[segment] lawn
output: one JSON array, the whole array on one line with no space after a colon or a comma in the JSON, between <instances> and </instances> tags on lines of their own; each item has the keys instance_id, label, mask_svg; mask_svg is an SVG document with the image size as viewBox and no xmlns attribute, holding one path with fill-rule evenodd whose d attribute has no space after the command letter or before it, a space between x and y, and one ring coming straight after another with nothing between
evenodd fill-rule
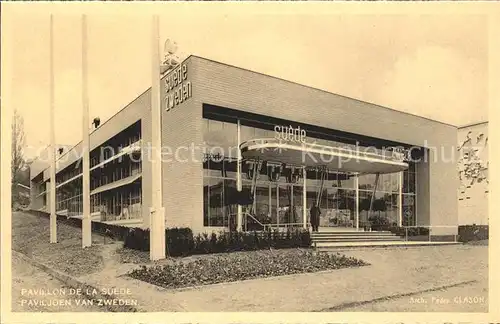
<instances>
[{"instance_id":1,"label":"lawn","mask_svg":"<svg viewBox=\"0 0 500 324\"><path fill-rule=\"evenodd\" d=\"M81 229L76 228L68 225L58 223L57 230L57 237L58 243L50 243L50 227L49 218L37 216L23 212L14 212L12 216L12 249L38 261L50 267L65 273L75 276L84 275L99 271L103 268L103 259L101 255L104 241L104 237L93 233L92 238L93 246L82 250L81 243ZM110 242L110 238L106 238L106 243Z\"/></svg>"},{"instance_id":2,"label":"lawn","mask_svg":"<svg viewBox=\"0 0 500 324\"><path fill-rule=\"evenodd\" d=\"M293 274L316 272L324 270L330 270L368 265L365 261L339 254L317 253L309 250L295 249L285 249L283 250L251 251L202 256L187 261L186 258L169 260L170 262L160 265L144 265L128 273L130 277L166 288L178 288L244 280Z\"/></svg>"}]
</instances>

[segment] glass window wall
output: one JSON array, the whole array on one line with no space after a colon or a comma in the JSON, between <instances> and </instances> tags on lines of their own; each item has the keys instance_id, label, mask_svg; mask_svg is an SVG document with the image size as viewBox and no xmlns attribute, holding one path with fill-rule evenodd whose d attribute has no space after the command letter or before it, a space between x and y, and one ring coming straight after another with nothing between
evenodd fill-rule
<instances>
[{"instance_id":1,"label":"glass window wall","mask_svg":"<svg viewBox=\"0 0 500 324\"><path fill-rule=\"evenodd\" d=\"M304 207L309 221L309 211L321 195L319 205L321 209L320 226L356 228L356 214L359 213L359 227L369 224L377 224L398 225L400 212L403 216L403 225L415 225L416 176L414 164L410 163L410 169L402 173L402 206L399 205L400 173L386 174L379 175L376 193L372 203L372 194L376 178L375 174L360 175L358 179L359 199L356 201L356 175L330 170L325 178L322 192L320 194L321 174L319 169L307 168L306 206L303 206L303 184L301 179L296 183L289 183L286 176L293 166L289 166L284 170L280 170L281 166L270 163L261 167L257 180L255 198L252 206L256 219L265 224L301 223ZM237 148L237 124L205 119L203 125L204 138L208 151L215 146L222 148L218 154L206 154L203 164L204 172L204 226L228 226L230 219L236 215L237 206L231 198L236 190L237 150L228 154L227 148ZM242 125L240 129L241 142L253 139L274 137L274 131ZM251 167L253 161L243 161L242 166L242 188L251 190L251 178L248 171ZM312 137L309 141L331 146L356 147L353 145ZM275 171L280 176L272 182L269 175ZM368 215L371 203L373 212ZM382 150L372 150L380 153Z\"/></svg>"},{"instance_id":2,"label":"glass window wall","mask_svg":"<svg viewBox=\"0 0 500 324\"><path fill-rule=\"evenodd\" d=\"M403 206L402 215L402 222L404 226L416 226L417 221L416 216L416 201L417 197L416 188L416 167L414 163L410 163L409 169L403 172L403 184L402 191L403 195L402 202Z\"/></svg>"}]
</instances>

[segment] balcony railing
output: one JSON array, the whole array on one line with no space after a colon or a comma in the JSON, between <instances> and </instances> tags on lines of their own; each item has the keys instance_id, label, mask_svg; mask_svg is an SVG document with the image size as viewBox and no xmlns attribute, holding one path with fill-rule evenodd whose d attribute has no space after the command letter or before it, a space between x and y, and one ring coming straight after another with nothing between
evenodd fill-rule
<instances>
[{"instance_id":1,"label":"balcony railing","mask_svg":"<svg viewBox=\"0 0 500 324\"><path fill-rule=\"evenodd\" d=\"M120 152L91 167L90 170L91 172L95 170L100 167L102 167L107 164L127 154L129 154L140 151L142 146L142 140L138 140L138 141L133 143L126 147L122 148ZM71 182L83 176L82 175L81 171L80 173L70 178L56 184L56 188L58 188Z\"/></svg>"}]
</instances>

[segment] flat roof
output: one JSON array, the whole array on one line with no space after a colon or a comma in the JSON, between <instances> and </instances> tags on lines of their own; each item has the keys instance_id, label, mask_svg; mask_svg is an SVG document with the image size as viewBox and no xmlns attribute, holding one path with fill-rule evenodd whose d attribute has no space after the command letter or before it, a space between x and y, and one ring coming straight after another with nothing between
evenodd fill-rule
<instances>
[{"instance_id":1,"label":"flat roof","mask_svg":"<svg viewBox=\"0 0 500 324\"><path fill-rule=\"evenodd\" d=\"M462 125L463 126L458 126L458 130L459 129L475 126L486 124L488 124L488 121L482 121L480 122L473 123Z\"/></svg>"}]
</instances>

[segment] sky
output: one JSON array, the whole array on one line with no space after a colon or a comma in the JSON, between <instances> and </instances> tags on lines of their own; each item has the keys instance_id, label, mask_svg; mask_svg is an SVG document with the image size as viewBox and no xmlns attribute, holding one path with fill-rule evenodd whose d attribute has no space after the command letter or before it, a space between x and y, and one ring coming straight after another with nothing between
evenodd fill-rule
<instances>
[{"instance_id":1,"label":"sky","mask_svg":"<svg viewBox=\"0 0 500 324\"><path fill-rule=\"evenodd\" d=\"M189 11L185 6L169 7L168 13L159 11L161 40L169 38L177 42L181 59L193 54L358 99L455 125L461 125L488 120L488 22L485 16L470 14L439 15L397 14L336 14L331 12L281 13L254 12L247 10L224 12ZM151 60L151 16L129 12L88 14L89 97L91 118L98 116L104 122L150 86ZM2 30L10 30L14 36L9 44L12 66L12 104L24 118L28 157L34 154L33 148L44 146L49 142L49 59L49 13L40 11L26 11L8 20ZM55 101L56 117L56 142L60 144L76 144L81 138L81 16L76 12L54 14Z\"/></svg>"}]
</instances>

